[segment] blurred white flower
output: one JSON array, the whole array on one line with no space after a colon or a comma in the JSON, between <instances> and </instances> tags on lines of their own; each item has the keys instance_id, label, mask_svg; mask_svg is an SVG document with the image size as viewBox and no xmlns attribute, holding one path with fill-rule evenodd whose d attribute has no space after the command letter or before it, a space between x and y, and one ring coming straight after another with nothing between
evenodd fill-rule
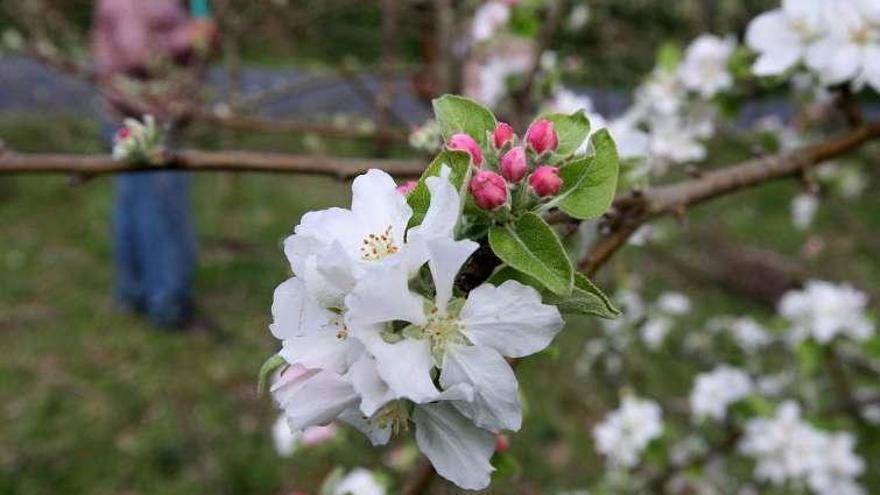
<instances>
[{"instance_id":1,"label":"blurred white flower","mask_svg":"<svg viewBox=\"0 0 880 495\"><path fill-rule=\"evenodd\" d=\"M299 442L299 436L290 429L284 416L281 414L273 425L272 431L273 439L273 443L277 454L282 457L290 457L295 451Z\"/></svg>"},{"instance_id":2,"label":"blurred white flower","mask_svg":"<svg viewBox=\"0 0 880 495\"><path fill-rule=\"evenodd\" d=\"M474 41L479 42L487 41L495 35L495 33L509 22L511 14L510 7L506 2L493 0L483 3L476 11L473 18L471 34Z\"/></svg>"},{"instance_id":3,"label":"blurred white flower","mask_svg":"<svg viewBox=\"0 0 880 495\"><path fill-rule=\"evenodd\" d=\"M814 494L821 495L844 494L860 494L864 492L855 480L865 469L864 461L854 453L856 439L849 433L829 433L818 430L801 419L799 406L793 402L784 402L777 410L774 417L752 419L747 423L745 434L739 445L740 452L756 459L755 478L761 481L767 481L779 486L789 483L806 483Z\"/></svg>"},{"instance_id":4,"label":"blurred white flower","mask_svg":"<svg viewBox=\"0 0 880 495\"><path fill-rule=\"evenodd\" d=\"M735 319L729 323L729 330L732 337L742 349L748 352L753 352L768 345L772 340L770 336L764 328L764 327L748 316Z\"/></svg>"},{"instance_id":5,"label":"blurred white flower","mask_svg":"<svg viewBox=\"0 0 880 495\"><path fill-rule=\"evenodd\" d=\"M851 81L855 87L859 88L866 83L880 93L880 26L872 25L856 3L851 0L838 0L827 4L828 12L823 16L827 25L827 33L808 48L806 55L806 64L819 75L822 82L829 86Z\"/></svg>"},{"instance_id":6,"label":"blurred white flower","mask_svg":"<svg viewBox=\"0 0 880 495\"><path fill-rule=\"evenodd\" d=\"M791 212L792 222L797 229L804 230L808 229L812 224L819 206L819 199L815 194L807 193L803 193L796 196L791 203Z\"/></svg>"},{"instance_id":7,"label":"blurred white flower","mask_svg":"<svg viewBox=\"0 0 880 495\"><path fill-rule=\"evenodd\" d=\"M384 486L371 471L363 468L356 468L340 479L333 489L332 495L386 495L386 490Z\"/></svg>"},{"instance_id":8,"label":"blurred white flower","mask_svg":"<svg viewBox=\"0 0 880 495\"><path fill-rule=\"evenodd\" d=\"M594 427L593 434L596 450L607 458L612 465L625 468L635 467L640 462L641 454L651 441L659 437L663 432L662 412L659 406L653 401L629 396L625 396L622 401L620 408L608 414L603 421Z\"/></svg>"},{"instance_id":9,"label":"blurred white flower","mask_svg":"<svg viewBox=\"0 0 880 495\"><path fill-rule=\"evenodd\" d=\"M155 163L162 150L161 141L162 137L155 119L152 115L145 115L142 121L128 117L123 121L123 126L118 129L113 139L112 156L114 160L135 163L144 163L148 164Z\"/></svg>"},{"instance_id":10,"label":"blurred white flower","mask_svg":"<svg viewBox=\"0 0 880 495\"><path fill-rule=\"evenodd\" d=\"M733 77L727 67L727 63L735 48L737 42L731 37L723 38L708 34L703 34L696 38L686 50L684 59L679 68L679 77L686 88L697 93L703 98L707 99L713 97L720 92L729 89L733 86Z\"/></svg>"},{"instance_id":11,"label":"blurred white flower","mask_svg":"<svg viewBox=\"0 0 880 495\"><path fill-rule=\"evenodd\" d=\"M666 336L669 332L672 326L672 322L668 317L662 316L657 316L647 319L641 329L641 336L647 347L653 350L657 350L662 344Z\"/></svg>"},{"instance_id":12,"label":"blurred white flower","mask_svg":"<svg viewBox=\"0 0 880 495\"><path fill-rule=\"evenodd\" d=\"M587 4L581 3L572 8L567 21L567 28L572 31L577 31L584 27L590 18L590 10Z\"/></svg>"},{"instance_id":13,"label":"blurred white flower","mask_svg":"<svg viewBox=\"0 0 880 495\"><path fill-rule=\"evenodd\" d=\"M759 56L752 69L757 76L769 76L781 74L793 67L805 57L809 45L823 34L825 27L825 0L782 0L782 7L761 14L751 21L746 31L746 42Z\"/></svg>"},{"instance_id":14,"label":"blurred white flower","mask_svg":"<svg viewBox=\"0 0 880 495\"><path fill-rule=\"evenodd\" d=\"M864 313L868 300L866 295L847 284L835 285L827 282L814 280L808 282L803 290L790 291L784 295L778 306L779 314L788 320L791 325L791 338L795 343L811 337L821 344L829 344L836 336L846 336L855 340L864 341L874 334L874 325Z\"/></svg>"},{"instance_id":15,"label":"blurred white flower","mask_svg":"<svg viewBox=\"0 0 880 495\"><path fill-rule=\"evenodd\" d=\"M687 296L679 292L673 292L669 291L661 294L657 300L656 305L659 310L667 314L675 316L681 316L690 313L691 309L691 301Z\"/></svg>"},{"instance_id":16,"label":"blurred white flower","mask_svg":"<svg viewBox=\"0 0 880 495\"><path fill-rule=\"evenodd\" d=\"M720 365L710 372L701 374L696 377L693 388L690 394L690 400L691 410L694 418L700 420L708 417L719 421L724 419L728 406L746 397L752 393L754 387L751 378L743 370L725 365Z\"/></svg>"}]
</instances>

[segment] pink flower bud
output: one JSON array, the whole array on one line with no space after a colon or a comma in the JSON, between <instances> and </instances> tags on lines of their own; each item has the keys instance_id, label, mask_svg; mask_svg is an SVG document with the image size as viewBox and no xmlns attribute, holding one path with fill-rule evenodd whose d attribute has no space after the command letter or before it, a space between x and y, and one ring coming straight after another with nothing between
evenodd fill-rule
<instances>
[{"instance_id":1,"label":"pink flower bud","mask_svg":"<svg viewBox=\"0 0 880 495\"><path fill-rule=\"evenodd\" d=\"M529 184L539 197L545 197L557 195L562 185L562 180L559 175L559 169L548 165L543 165L536 168L536 169L529 178Z\"/></svg>"},{"instance_id":2,"label":"pink flower bud","mask_svg":"<svg viewBox=\"0 0 880 495\"><path fill-rule=\"evenodd\" d=\"M494 210L505 204L508 196L507 185L504 179L499 175L490 171L480 171L474 175L469 184L469 189L474 198L474 202L479 208L487 210Z\"/></svg>"},{"instance_id":3,"label":"pink flower bud","mask_svg":"<svg viewBox=\"0 0 880 495\"><path fill-rule=\"evenodd\" d=\"M510 442L507 436L503 434L496 434L496 444L495 451L499 453L503 453L509 450L510 446Z\"/></svg>"},{"instance_id":4,"label":"pink flower bud","mask_svg":"<svg viewBox=\"0 0 880 495\"><path fill-rule=\"evenodd\" d=\"M471 156L472 161L475 166L479 166L483 162L482 152L478 143L469 135L463 133L459 133L452 136L446 145L453 150L458 150L467 151Z\"/></svg>"},{"instance_id":5,"label":"pink flower bud","mask_svg":"<svg viewBox=\"0 0 880 495\"><path fill-rule=\"evenodd\" d=\"M527 131L525 138L530 147L537 153L541 154L548 151L554 151L558 145L558 137L555 131L553 122L546 119L541 119L531 125Z\"/></svg>"},{"instance_id":6,"label":"pink flower bud","mask_svg":"<svg viewBox=\"0 0 880 495\"><path fill-rule=\"evenodd\" d=\"M513 129L509 124L500 121L494 130L492 136L494 145L496 149L501 149L506 144L514 139L515 135Z\"/></svg>"},{"instance_id":7,"label":"pink flower bud","mask_svg":"<svg viewBox=\"0 0 880 495\"><path fill-rule=\"evenodd\" d=\"M405 196L407 196L415 189L417 185L417 181L411 180L398 186L396 189L398 192Z\"/></svg>"},{"instance_id":8,"label":"pink flower bud","mask_svg":"<svg viewBox=\"0 0 880 495\"><path fill-rule=\"evenodd\" d=\"M503 177L510 182L516 183L523 179L528 171L528 167L525 149L521 146L517 146L512 148L503 155L500 160L500 169Z\"/></svg>"},{"instance_id":9,"label":"pink flower bud","mask_svg":"<svg viewBox=\"0 0 880 495\"><path fill-rule=\"evenodd\" d=\"M114 137L115 141L123 141L131 136L131 130L127 127L120 127L116 132Z\"/></svg>"}]
</instances>

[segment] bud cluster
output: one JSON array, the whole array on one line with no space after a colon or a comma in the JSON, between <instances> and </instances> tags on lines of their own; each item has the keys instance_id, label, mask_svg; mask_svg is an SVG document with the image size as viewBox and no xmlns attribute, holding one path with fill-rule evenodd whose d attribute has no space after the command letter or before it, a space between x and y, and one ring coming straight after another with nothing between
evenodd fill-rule
<instances>
[{"instance_id":1,"label":"bud cluster","mask_svg":"<svg viewBox=\"0 0 880 495\"><path fill-rule=\"evenodd\" d=\"M489 138L491 148L485 156L478 142L467 133L454 134L447 142L447 149L465 151L469 153L472 165L477 169L469 182L469 190L477 207L489 211L495 211L505 207L512 209L532 206L559 194L562 183L558 168L548 164L550 156L558 148L558 136L551 121L546 119L539 119L528 128L523 139L519 139L511 126L503 122L499 122Z\"/></svg>"}]
</instances>

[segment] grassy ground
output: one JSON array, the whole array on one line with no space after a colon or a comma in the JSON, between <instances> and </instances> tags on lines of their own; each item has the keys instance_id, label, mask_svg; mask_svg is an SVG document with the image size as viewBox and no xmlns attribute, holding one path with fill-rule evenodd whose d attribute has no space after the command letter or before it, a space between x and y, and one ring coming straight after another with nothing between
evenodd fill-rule
<instances>
[{"instance_id":1,"label":"grassy ground","mask_svg":"<svg viewBox=\"0 0 880 495\"><path fill-rule=\"evenodd\" d=\"M279 460L272 449L270 430L275 417L269 399L255 395L255 371L276 345L267 330L272 291L289 273L279 244L306 210L347 203L348 186L321 177L205 174L196 177L194 198L201 244L197 284L199 309L223 328L227 340L157 331L138 318L114 312L110 295L112 276L109 237L112 179L102 178L74 187L63 177L0 178L0 463L0 494L284 494L294 489L313 490L335 464L381 466L385 451L371 449L360 435L347 430L334 444L306 451L290 460ZM511 439L522 473L494 484L492 493L545 493L584 486L604 469L592 449L588 427L616 400L617 388L598 376L581 377L572 370L586 338L600 334L595 319L573 320L551 353L526 361L519 371L528 414L522 431ZM687 235L722 229L731 240L772 248L794 259L819 276L849 280L877 297L880 268L876 260L880 222L880 198L870 192L854 207L831 199L819 215L825 249L818 257L804 259L799 256L807 236L791 229L787 203L797 186L782 184L717 203L688 217ZM74 121L44 121L16 118L0 119L0 135L15 149L93 151L100 148L91 124ZM695 365L663 353L644 356L643 371L629 384L640 390L685 396ZM720 312L765 314L762 309L714 289L696 286L683 277L673 277L661 286L685 291L698 301L690 332L701 332L700 317ZM606 273L600 283L611 291L617 275L634 266L646 274L650 293L659 291L662 269L632 247ZM870 459L879 458L874 440L861 451ZM673 242L687 238L673 226ZM877 439L875 430L864 438Z\"/></svg>"}]
</instances>

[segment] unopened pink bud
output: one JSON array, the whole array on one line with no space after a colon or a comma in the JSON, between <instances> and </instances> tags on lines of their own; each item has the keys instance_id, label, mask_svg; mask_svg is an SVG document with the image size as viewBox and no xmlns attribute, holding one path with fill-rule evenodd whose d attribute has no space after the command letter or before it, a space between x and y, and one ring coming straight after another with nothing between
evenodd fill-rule
<instances>
[{"instance_id":1,"label":"unopened pink bud","mask_svg":"<svg viewBox=\"0 0 880 495\"><path fill-rule=\"evenodd\" d=\"M513 128L508 124L500 121L494 130L492 136L494 145L496 149L501 149L506 144L514 139L515 135Z\"/></svg>"},{"instance_id":2,"label":"unopened pink bud","mask_svg":"<svg viewBox=\"0 0 880 495\"><path fill-rule=\"evenodd\" d=\"M469 189L474 199L475 204L481 209L490 210L495 210L503 205L507 202L508 192L505 180L501 176L494 172L488 171L480 171L474 175L469 184Z\"/></svg>"},{"instance_id":3,"label":"unopened pink bud","mask_svg":"<svg viewBox=\"0 0 880 495\"><path fill-rule=\"evenodd\" d=\"M548 151L554 151L558 145L558 137L555 131L553 122L546 119L541 119L531 125L527 131L525 137L528 144L536 153L541 154Z\"/></svg>"},{"instance_id":4,"label":"unopened pink bud","mask_svg":"<svg viewBox=\"0 0 880 495\"><path fill-rule=\"evenodd\" d=\"M127 127L120 127L116 132L115 136L115 140L117 141L121 141L126 139L130 137L131 135L131 130Z\"/></svg>"},{"instance_id":5,"label":"unopened pink bud","mask_svg":"<svg viewBox=\"0 0 880 495\"><path fill-rule=\"evenodd\" d=\"M548 165L543 165L536 168L536 169L529 178L529 184L539 197L545 197L557 195L562 185L562 180L559 175L559 169Z\"/></svg>"},{"instance_id":6,"label":"unopened pink bud","mask_svg":"<svg viewBox=\"0 0 880 495\"><path fill-rule=\"evenodd\" d=\"M495 451L499 453L504 453L509 450L510 446L510 442L507 436L503 434L496 434L496 444Z\"/></svg>"},{"instance_id":7,"label":"unopened pink bud","mask_svg":"<svg viewBox=\"0 0 880 495\"><path fill-rule=\"evenodd\" d=\"M523 179L528 170L528 167L525 149L521 146L517 146L512 148L503 155L500 160L500 169L503 177L510 182L516 183Z\"/></svg>"},{"instance_id":8,"label":"unopened pink bud","mask_svg":"<svg viewBox=\"0 0 880 495\"><path fill-rule=\"evenodd\" d=\"M398 192L405 196L409 195L417 186L417 181L411 180L398 186L396 189Z\"/></svg>"},{"instance_id":9,"label":"unopened pink bud","mask_svg":"<svg viewBox=\"0 0 880 495\"><path fill-rule=\"evenodd\" d=\"M447 144L450 149L466 151L470 154L473 164L478 166L483 162L482 152L478 143L470 136L463 133L452 135Z\"/></svg>"}]
</instances>

